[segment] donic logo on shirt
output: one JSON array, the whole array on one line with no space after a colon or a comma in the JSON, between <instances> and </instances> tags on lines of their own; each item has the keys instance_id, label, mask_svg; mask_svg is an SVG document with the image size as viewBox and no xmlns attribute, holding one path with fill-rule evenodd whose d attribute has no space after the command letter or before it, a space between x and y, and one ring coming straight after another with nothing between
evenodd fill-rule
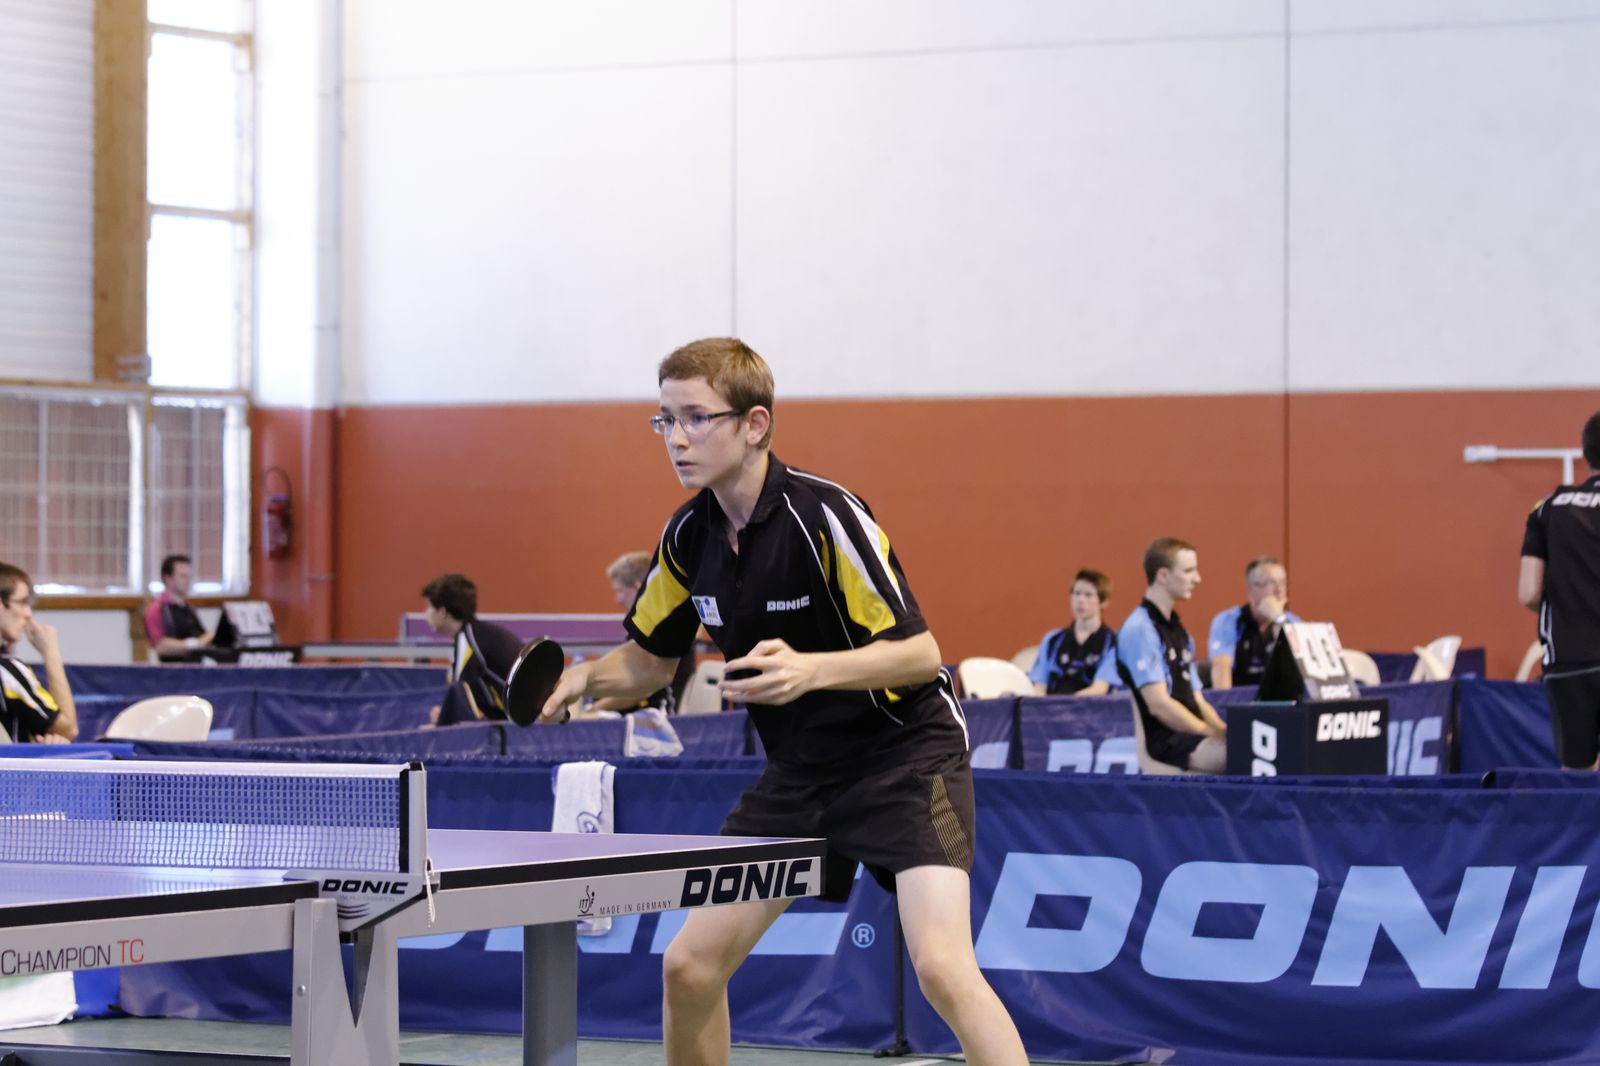
<instances>
[{"instance_id":1,"label":"donic logo on shirt","mask_svg":"<svg viewBox=\"0 0 1600 1066\"><path fill-rule=\"evenodd\" d=\"M780 600L767 600L766 607L767 612L784 612L800 610L810 606L811 599L808 594L794 599Z\"/></svg>"}]
</instances>

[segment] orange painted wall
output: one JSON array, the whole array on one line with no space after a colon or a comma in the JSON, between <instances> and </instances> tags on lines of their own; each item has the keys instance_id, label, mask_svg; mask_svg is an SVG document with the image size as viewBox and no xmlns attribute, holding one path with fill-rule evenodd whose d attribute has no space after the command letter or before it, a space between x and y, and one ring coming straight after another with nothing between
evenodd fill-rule
<instances>
[{"instance_id":1,"label":"orange painted wall","mask_svg":"<svg viewBox=\"0 0 1600 1066\"><path fill-rule=\"evenodd\" d=\"M1135 603L1140 552L1155 531L1182 531L1216 558L1282 546L1282 451L1274 444L1282 435L1282 400L1227 397L1206 399L779 402L776 452L787 461L841 481L866 499L887 529L947 659L982 652L1010 654L1059 621L1071 572L1090 561L1109 570L1120 591L1112 611L1119 618ZM337 630L342 637L393 637L399 611L419 609L418 589L446 568L465 571L479 584L483 610L612 611L604 566L621 551L653 545L665 520L684 495L645 423L649 405L352 409L344 412L340 431ZM1217 471L1198 477L1192 458L1202 442ZM1202 601L1206 612L1223 606L1221 597Z\"/></svg>"},{"instance_id":2,"label":"orange painted wall","mask_svg":"<svg viewBox=\"0 0 1600 1066\"><path fill-rule=\"evenodd\" d=\"M1398 394L1299 394L1289 397L1290 490L1287 505L1292 562L1292 596L1300 610L1337 620L1342 639L1351 647L1400 649L1444 633L1460 633L1468 644L1487 647L1491 676L1510 677L1537 631L1533 615L1516 602L1515 589L1525 517L1532 506L1561 480L1557 461L1520 461L1468 466L1461 457L1465 444L1493 444L1508 448L1577 447L1584 420L1600 408L1600 390L1567 391L1402 393Z\"/></svg>"},{"instance_id":3,"label":"orange painted wall","mask_svg":"<svg viewBox=\"0 0 1600 1066\"><path fill-rule=\"evenodd\" d=\"M338 515L333 479L337 449L336 413L329 409L255 408L251 414L253 499L252 562L253 594L272 603L280 637L288 643L331 639L334 595L334 528ZM263 552L259 509L267 490L280 491L283 482L275 476L269 481L266 472L273 466L287 473L292 497L293 531L288 558L269 561Z\"/></svg>"},{"instance_id":4,"label":"orange painted wall","mask_svg":"<svg viewBox=\"0 0 1600 1066\"><path fill-rule=\"evenodd\" d=\"M1149 538L1169 531L1197 543L1205 581L1184 616L1199 637L1215 611L1241 600L1243 562L1257 553L1280 553L1291 566L1293 607L1308 617L1334 619L1350 646L1397 651L1450 631L1489 648L1491 673L1508 676L1533 635L1532 617L1514 602L1514 582L1523 515L1560 475L1555 462L1466 466L1460 456L1465 443L1547 448L1574 439L1600 393L1574 392L1315 394L1261 396L779 402L777 452L788 461L842 481L867 499L891 536L947 659L982 653L1008 655L1065 618L1065 590L1075 568L1092 564L1109 571L1117 587L1110 615L1119 624L1143 588L1138 559ZM260 412L256 448L303 464L329 435L337 501L313 491L301 506L304 521L328 523L336 584L319 583L310 559L265 571L271 597L288 596L287 614L310 635L327 620L331 637L393 638L399 612L419 609L421 584L446 569L464 570L480 584L483 610L612 611L603 568L618 552L651 544L682 494L645 422L648 403L460 407L352 408L336 415Z\"/></svg>"}]
</instances>

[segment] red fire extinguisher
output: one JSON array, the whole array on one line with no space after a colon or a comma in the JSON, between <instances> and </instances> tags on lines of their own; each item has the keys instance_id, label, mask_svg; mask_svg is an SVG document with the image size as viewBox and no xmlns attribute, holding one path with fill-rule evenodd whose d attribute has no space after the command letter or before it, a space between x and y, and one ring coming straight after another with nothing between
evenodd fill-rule
<instances>
[{"instance_id":1,"label":"red fire extinguisher","mask_svg":"<svg viewBox=\"0 0 1600 1066\"><path fill-rule=\"evenodd\" d=\"M292 526L292 486L286 473L282 468L274 466L267 469L263 478L262 540L266 558L274 560L286 559L290 554ZM281 483L281 488L273 488L274 474Z\"/></svg>"}]
</instances>

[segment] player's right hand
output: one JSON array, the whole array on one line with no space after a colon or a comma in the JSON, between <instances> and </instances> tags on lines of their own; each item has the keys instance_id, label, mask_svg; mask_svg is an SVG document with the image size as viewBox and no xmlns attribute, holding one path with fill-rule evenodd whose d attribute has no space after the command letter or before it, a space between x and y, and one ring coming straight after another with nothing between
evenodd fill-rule
<instances>
[{"instance_id":1,"label":"player's right hand","mask_svg":"<svg viewBox=\"0 0 1600 1066\"><path fill-rule=\"evenodd\" d=\"M589 674L589 663L578 663L564 671L538 717L536 724L560 724L569 717L568 707L581 699L585 695Z\"/></svg>"},{"instance_id":2,"label":"player's right hand","mask_svg":"<svg viewBox=\"0 0 1600 1066\"><path fill-rule=\"evenodd\" d=\"M35 618L31 618L25 623L23 631L28 640L42 656L48 658L53 655L59 655L58 633L54 626Z\"/></svg>"}]
</instances>

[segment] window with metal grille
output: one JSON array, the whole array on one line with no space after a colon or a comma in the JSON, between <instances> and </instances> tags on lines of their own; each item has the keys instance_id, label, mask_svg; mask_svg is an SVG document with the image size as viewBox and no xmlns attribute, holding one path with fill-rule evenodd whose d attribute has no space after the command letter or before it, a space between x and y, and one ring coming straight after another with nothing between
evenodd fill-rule
<instances>
[{"instance_id":1,"label":"window with metal grille","mask_svg":"<svg viewBox=\"0 0 1600 1066\"><path fill-rule=\"evenodd\" d=\"M136 575L139 515L142 506L143 394L138 392L14 387L0 395L0 535L6 560L27 569L42 592L78 591L131 592L143 585Z\"/></svg>"},{"instance_id":2,"label":"window with metal grille","mask_svg":"<svg viewBox=\"0 0 1600 1066\"><path fill-rule=\"evenodd\" d=\"M196 593L242 591L248 584L248 539L245 513L248 507L246 410L243 401L232 397L183 397L158 395L152 399L149 428L149 550L145 572L156 588L161 558L179 553L191 557Z\"/></svg>"},{"instance_id":3,"label":"window with metal grille","mask_svg":"<svg viewBox=\"0 0 1600 1066\"><path fill-rule=\"evenodd\" d=\"M41 593L52 595L137 595L152 587L162 554L189 554L195 563L197 593L239 594L249 590L248 406L242 395L170 395L138 389L57 388L11 384L0 388L0 557L27 570Z\"/></svg>"}]
</instances>

